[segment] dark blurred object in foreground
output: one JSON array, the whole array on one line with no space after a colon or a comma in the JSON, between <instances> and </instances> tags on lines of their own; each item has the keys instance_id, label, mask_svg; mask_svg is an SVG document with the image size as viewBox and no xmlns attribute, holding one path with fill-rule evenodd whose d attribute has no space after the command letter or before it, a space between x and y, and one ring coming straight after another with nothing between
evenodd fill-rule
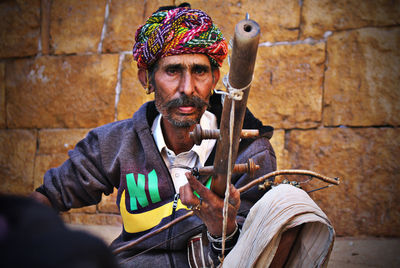
<instances>
[{"instance_id":1,"label":"dark blurred object in foreground","mask_svg":"<svg viewBox=\"0 0 400 268\"><path fill-rule=\"evenodd\" d=\"M66 227L57 213L50 208L24 197L0 195L0 267L4 268L9 267L17 268L21 267L40 267L44 268L51 267L68 268L72 267L83 268L111 268L118 267L113 255L105 243L98 238L83 232L70 230Z\"/></svg>"}]
</instances>

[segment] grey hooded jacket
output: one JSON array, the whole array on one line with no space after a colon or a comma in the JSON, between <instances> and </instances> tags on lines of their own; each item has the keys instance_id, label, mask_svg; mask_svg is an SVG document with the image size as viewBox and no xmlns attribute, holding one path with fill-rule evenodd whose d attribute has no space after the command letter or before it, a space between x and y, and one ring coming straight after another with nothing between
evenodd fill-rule
<instances>
[{"instance_id":1,"label":"grey hooded jacket","mask_svg":"<svg viewBox=\"0 0 400 268\"><path fill-rule=\"evenodd\" d=\"M173 209L174 197L176 193L168 170L157 148L151 132L152 123L158 113L153 101L145 104L129 119L111 123L94 129L69 152L69 159L57 168L51 169L44 175L44 183L37 190L47 196L55 208L61 211L99 203L103 193L107 195L113 192L114 188L118 189L117 203L123 220L123 229L119 237L112 243L111 248L115 249L161 226L179 216L185 214L188 210L178 203L178 207ZM194 216L118 255L120 262L128 267L187 267L187 242L189 238L203 230L204 226L199 218ZM261 137L256 139L245 139L240 142L238 157L236 163L244 163L251 157L261 168L254 174L256 178L276 169L276 161L274 152L269 141L273 131L272 127L265 126L247 110L245 117L243 128L260 130ZM238 217L239 226L243 223L249 209L265 192L254 187L241 195L241 206ZM209 111L215 114L219 125L221 116L222 108L220 96L215 94L211 97ZM246 173L232 176L232 183L238 188L252 180ZM206 162L206 166L213 164L215 148ZM136 255L158 244L163 241L167 241L144 254Z\"/></svg>"}]
</instances>

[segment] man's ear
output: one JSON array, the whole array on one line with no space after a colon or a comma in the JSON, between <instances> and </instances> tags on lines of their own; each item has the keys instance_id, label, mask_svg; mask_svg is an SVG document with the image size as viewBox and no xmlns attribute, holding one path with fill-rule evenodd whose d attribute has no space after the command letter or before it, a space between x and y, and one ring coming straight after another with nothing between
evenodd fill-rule
<instances>
[{"instance_id":1,"label":"man's ear","mask_svg":"<svg viewBox=\"0 0 400 268\"><path fill-rule=\"evenodd\" d=\"M154 90L152 85L149 80L149 77L147 69L139 69L138 72L138 78L143 87L146 91L147 94L149 94L153 92Z\"/></svg>"},{"instance_id":2,"label":"man's ear","mask_svg":"<svg viewBox=\"0 0 400 268\"><path fill-rule=\"evenodd\" d=\"M213 89L215 88L220 78L220 69L218 68L214 68L212 72L213 72L213 77L214 81L212 82L214 82Z\"/></svg>"}]
</instances>

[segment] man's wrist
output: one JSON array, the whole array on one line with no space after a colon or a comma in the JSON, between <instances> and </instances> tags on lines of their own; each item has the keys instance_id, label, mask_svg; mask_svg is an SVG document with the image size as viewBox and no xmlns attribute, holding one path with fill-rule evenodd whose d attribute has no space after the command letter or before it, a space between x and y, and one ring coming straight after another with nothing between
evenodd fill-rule
<instances>
[{"instance_id":1,"label":"man's wrist","mask_svg":"<svg viewBox=\"0 0 400 268\"><path fill-rule=\"evenodd\" d=\"M213 243L222 243L222 236L217 236L213 235L209 232L207 230L207 236L209 241ZM240 232L237 224L235 221L235 227L234 231L230 234L226 236L225 240L228 241L233 239L237 232Z\"/></svg>"},{"instance_id":2,"label":"man's wrist","mask_svg":"<svg viewBox=\"0 0 400 268\"><path fill-rule=\"evenodd\" d=\"M236 222L236 227L234 231L225 238L225 250L224 255L228 254L233 248L235 246L240 235L240 229ZM222 237L220 236L217 237L212 235L207 231L207 237L210 242L211 247L211 251L217 256L220 256L222 253Z\"/></svg>"},{"instance_id":3,"label":"man's wrist","mask_svg":"<svg viewBox=\"0 0 400 268\"><path fill-rule=\"evenodd\" d=\"M210 235L214 237L221 237L222 235L222 227L216 228L216 225L210 224L212 225L208 226L206 225L207 230ZM236 229L238 225L237 221L235 220L234 220L231 222L228 221L226 228L226 236L228 236L233 233Z\"/></svg>"}]
</instances>

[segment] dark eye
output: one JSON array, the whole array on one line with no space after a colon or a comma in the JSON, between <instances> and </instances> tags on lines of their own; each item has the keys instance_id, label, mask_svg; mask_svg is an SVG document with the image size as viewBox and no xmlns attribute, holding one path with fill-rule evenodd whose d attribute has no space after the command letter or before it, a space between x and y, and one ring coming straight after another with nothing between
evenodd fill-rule
<instances>
[{"instance_id":1,"label":"dark eye","mask_svg":"<svg viewBox=\"0 0 400 268\"><path fill-rule=\"evenodd\" d=\"M193 73L198 75L202 75L206 73L207 73L208 70L209 69L203 66L195 66L197 67L193 68Z\"/></svg>"},{"instance_id":2,"label":"dark eye","mask_svg":"<svg viewBox=\"0 0 400 268\"><path fill-rule=\"evenodd\" d=\"M169 75L173 75L177 74L179 70L177 69L179 68L174 67L170 67L166 69L166 71Z\"/></svg>"}]
</instances>

